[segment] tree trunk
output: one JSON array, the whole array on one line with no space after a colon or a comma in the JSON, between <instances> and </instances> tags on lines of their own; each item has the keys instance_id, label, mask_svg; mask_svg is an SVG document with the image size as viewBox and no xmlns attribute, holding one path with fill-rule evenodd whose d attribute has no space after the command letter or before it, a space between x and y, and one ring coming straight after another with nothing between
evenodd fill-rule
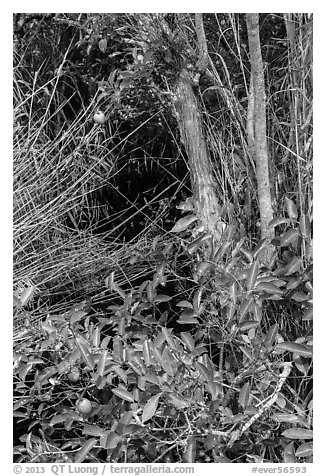
<instances>
[{"instance_id":1,"label":"tree trunk","mask_svg":"<svg viewBox=\"0 0 326 476\"><path fill-rule=\"evenodd\" d=\"M269 162L266 132L266 105L263 64L261 52L259 32L259 14L246 14L251 66L251 71L253 88L254 110L253 124L254 136L253 152L255 157L259 207L260 215L261 238L273 239L274 231L269 225L273 218L273 212L271 194L271 184L269 174ZM273 250L270 246L266 251L265 256L261 258L268 265L270 261Z\"/></svg>"},{"instance_id":2,"label":"tree trunk","mask_svg":"<svg viewBox=\"0 0 326 476\"><path fill-rule=\"evenodd\" d=\"M177 101L176 106L178 123L181 137L187 152L189 163L190 172L193 195L197 203L197 213L206 231L210 232L215 239L219 241L223 229L223 225L220 219L222 206L217 195L209 156L203 129L202 118L199 105L193 89L193 85L198 85L200 75L205 72L209 61L207 46L202 15L197 13L195 17L198 44L199 52L199 57L196 66L196 74L194 78L187 69L183 69L178 80L176 89Z\"/></svg>"},{"instance_id":3,"label":"tree trunk","mask_svg":"<svg viewBox=\"0 0 326 476\"><path fill-rule=\"evenodd\" d=\"M222 225L220 218L222 206L219 202L215 189L213 176L202 125L202 119L199 108L198 102L194 93L192 83L192 76L187 70L183 70L180 74L176 90L177 100L176 104L178 123L181 135L188 157L193 195L197 203L197 213L206 231L210 232L216 240L220 239L222 231Z\"/></svg>"}]
</instances>

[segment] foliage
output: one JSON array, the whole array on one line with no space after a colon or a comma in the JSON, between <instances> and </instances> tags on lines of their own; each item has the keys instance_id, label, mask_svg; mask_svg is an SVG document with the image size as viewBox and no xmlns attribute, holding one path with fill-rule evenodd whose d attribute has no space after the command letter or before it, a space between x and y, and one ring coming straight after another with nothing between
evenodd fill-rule
<instances>
[{"instance_id":1,"label":"foliage","mask_svg":"<svg viewBox=\"0 0 326 476\"><path fill-rule=\"evenodd\" d=\"M235 226L226 228L223 243L215 250L207 236L201 236L190 242L187 238L188 230L181 231L181 245L195 266L191 288L177 297L163 293L173 271L170 266L178 247L155 243L156 270L151 279L143 281L139 287L125 290L115 283L113 272L106 279L108 289L117 295L117 302L103 314L90 314L90 302L84 301L63 315L50 315L40 323L39 338L29 337L22 341L15 355L15 416L18 422L29 421L28 432L15 447L17 461L47 462L51 461L144 462L171 461L178 462L277 461L290 462L311 461L311 402L309 395L312 348L311 329L304 327L311 322L311 270L297 255L281 259L273 273L261 268L258 256L266 243L261 243L253 250L244 249L242 240L238 241ZM282 337L282 303L292 301L297 305L298 334L291 339ZM306 239L306 228L300 226L284 230L278 237L280 249L289 253L296 241ZM299 386L284 378L279 371L293 361L293 372L306 377ZM92 411L84 415L76 410L77 401L85 397L92 402ZM274 303L278 322L273 322L264 305L269 302ZM178 321L171 320L169 309L173 300L178 311ZM276 223L289 221L284 217Z\"/></svg>"},{"instance_id":2,"label":"foliage","mask_svg":"<svg viewBox=\"0 0 326 476\"><path fill-rule=\"evenodd\" d=\"M255 186L255 169L249 154L246 119L249 85L249 59L244 16L240 14L205 14L204 23L211 61L195 92L202 109L206 138L218 191L225 204L221 214L225 225L220 244L203 230L190 193L188 166L176 127L173 86L181 68L196 73L197 48L193 14L19 14L15 15L14 98L14 320L15 324L14 375L15 460L19 462L311 462L312 458L312 76L311 52L312 18L305 14L261 15L262 51L266 63L267 117L274 195L274 241L259 241L259 219ZM276 254L269 270L260 263L261 252L272 243ZM102 125L92 123L95 111L102 110L108 120ZM91 411L81 411L81 399L91 402Z\"/></svg>"}]
</instances>

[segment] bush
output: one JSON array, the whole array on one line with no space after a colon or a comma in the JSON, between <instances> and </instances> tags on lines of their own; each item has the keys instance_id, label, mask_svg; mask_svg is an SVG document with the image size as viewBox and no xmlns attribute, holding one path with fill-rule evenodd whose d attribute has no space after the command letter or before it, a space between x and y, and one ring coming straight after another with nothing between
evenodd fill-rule
<instances>
[{"instance_id":1,"label":"bush","mask_svg":"<svg viewBox=\"0 0 326 476\"><path fill-rule=\"evenodd\" d=\"M37 336L25 337L15 354L15 402L14 415L18 425L24 425L24 433L15 447L16 460L38 462L62 461L131 462L251 462L256 461L311 462L311 424L312 402L310 392L312 345L311 328L311 268L296 254L307 240L307 218L280 233L275 243L280 254L273 272L261 266L259 256L267 242L262 242L252 251L245 249L234 226L227 226L220 245L216 250L207 235L199 236L195 225L184 226L174 242L166 245L156 240L150 259L156 259L156 268L152 278L127 291L116 284L113 272L106 279L107 290L116 295L116 303L101 313L91 312L91 304L86 300L62 315L49 315L40 325ZM178 268L171 265L181 260L183 254L187 257L187 265L194 270L191 285L183 288L179 295L167 295L169 281L178 277ZM295 322L289 322L284 317L286 303L290 303ZM274 226L282 227L288 219L274 219ZM80 411L80 399L88 401L87 411ZM143 259L139 254L131 257L132 262ZM180 229L180 220L172 230Z\"/></svg>"}]
</instances>

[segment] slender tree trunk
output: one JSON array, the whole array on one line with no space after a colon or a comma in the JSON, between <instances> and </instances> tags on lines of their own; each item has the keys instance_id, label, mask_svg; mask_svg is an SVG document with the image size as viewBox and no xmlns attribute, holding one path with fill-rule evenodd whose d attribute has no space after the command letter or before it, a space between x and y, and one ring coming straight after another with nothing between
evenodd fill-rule
<instances>
[{"instance_id":1,"label":"slender tree trunk","mask_svg":"<svg viewBox=\"0 0 326 476\"><path fill-rule=\"evenodd\" d=\"M199 57L196 67L196 76L194 77L187 69L183 69L179 77L176 89L177 101L176 106L178 123L181 134L181 138L186 149L188 157L193 195L197 202L197 213L205 229L210 232L216 240L220 239L223 227L220 218L222 206L216 193L215 181L213 177L210 158L208 152L203 128L202 117L197 99L193 89L194 84L198 84L200 74L206 70L208 63L208 57L206 41L202 18L202 14L196 14L196 26L199 50Z\"/></svg>"},{"instance_id":2,"label":"slender tree trunk","mask_svg":"<svg viewBox=\"0 0 326 476\"><path fill-rule=\"evenodd\" d=\"M261 234L261 238L273 238L275 230L268 225L273 220L273 213L271 193L271 183L269 173L269 160L266 133L266 104L264 78L263 64L261 52L259 30L259 14L246 14L251 66L251 70L253 90L254 111L253 118L254 140L252 145L252 149L255 157L260 217ZM270 260L273 249L270 246L266 251L263 261L267 264ZM252 142L252 137L249 137L249 142Z\"/></svg>"}]
</instances>

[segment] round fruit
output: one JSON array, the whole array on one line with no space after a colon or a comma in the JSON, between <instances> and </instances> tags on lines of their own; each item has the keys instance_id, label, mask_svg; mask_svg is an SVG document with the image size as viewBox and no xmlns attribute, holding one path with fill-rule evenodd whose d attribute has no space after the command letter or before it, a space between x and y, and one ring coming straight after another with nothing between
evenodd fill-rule
<instances>
[{"instance_id":1,"label":"round fruit","mask_svg":"<svg viewBox=\"0 0 326 476\"><path fill-rule=\"evenodd\" d=\"M79 381L80 377L80 373L78 368L76 367L72 367L70 372L68 374L68 378L70 382L75 382Z\"/></svg>"},{"instance_id":2,"label":"round fruit","mask_svg":"<svg viewBox=\"0 0 326 476\"><path fill-rule=\"evenodd\" d=\"M99 111L93 116L93 118L95 123L100 124L104 124L106 122L106 118L104 114L105 113L103 113Z\"/></svg>"},{"instance_id":3,"label":"round fruit","mask_svg":"<svg viewBox=\"0 0 326 476\"><path fill-rule=\"evenodd\" d=\"M86 415L90 413L92 409L92 404L88 399L84 398L82 398L77 402L76 406L77 412L78 410L81 414Z\"/></svg>"}]
</instances>

